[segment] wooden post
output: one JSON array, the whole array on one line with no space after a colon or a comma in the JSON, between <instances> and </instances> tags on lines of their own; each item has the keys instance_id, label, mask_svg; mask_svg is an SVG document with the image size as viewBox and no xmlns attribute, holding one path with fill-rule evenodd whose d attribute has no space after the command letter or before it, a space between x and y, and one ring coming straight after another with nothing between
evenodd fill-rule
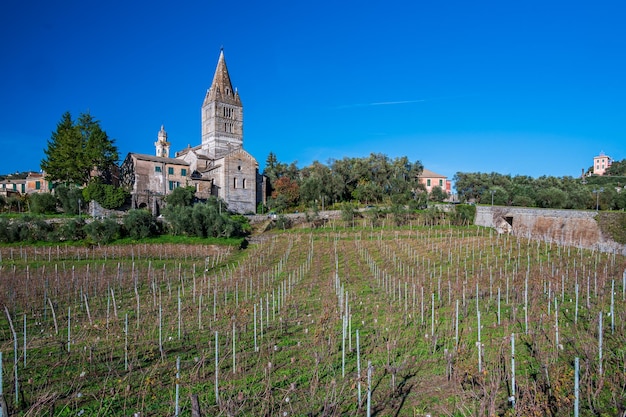
<instances>
[{"instance_id":1,"label":"wooden post","mask_svg":"<svg viewBox=\"0 0 626 417\"><path fill-rule=\"evenodd\" d=\"M197 394L190 394L191 404L191 416L194 417L201 417L201 412L199 403L198 396Z\"/></svg>"}]
</instances>

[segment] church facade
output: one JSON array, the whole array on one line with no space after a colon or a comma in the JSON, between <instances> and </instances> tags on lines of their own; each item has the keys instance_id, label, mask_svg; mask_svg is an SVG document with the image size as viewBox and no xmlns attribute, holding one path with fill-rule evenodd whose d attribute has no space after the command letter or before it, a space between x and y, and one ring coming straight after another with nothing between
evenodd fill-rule
<instances>
[{"instance_id":1,"label":"church facade","mask_svg":"<svg viewBox=\"0 0 626 417\"><path fill-rule=\"evenodd\" d=\"M164 197L180 186L195 186L198 199L205 199L211 196L218 197L226 202L230 211L241 213L255 213L258 204L265 201L266 181L259 173L257 160L243 148L243 107L238 91L233 89L222 49L211 86L206 93L201 109L201 120L202 128L201 143L195 147L190 146L171 155L167 133L162 125L155 143L155 155L129 153L122 164L120 176L122 185L131 191L133 208L147 207L157 214L160 210Z\"/></svg>"}]
</instances>

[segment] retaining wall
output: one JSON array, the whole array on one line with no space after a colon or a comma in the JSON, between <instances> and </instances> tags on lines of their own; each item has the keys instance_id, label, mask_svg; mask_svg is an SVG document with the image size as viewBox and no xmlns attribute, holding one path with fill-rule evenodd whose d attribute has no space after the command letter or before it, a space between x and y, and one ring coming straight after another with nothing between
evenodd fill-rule
<instances>
[{"instance_id":1,"label":"retaining wall","mask_svg":"<svg viewBox=\"0 0 626 417\"><path fill-rule=\"evenodd\" d=\"M626 255L626 246L615 242L609 237L603 235L595 219L597 213L593 211L544 209L495 206L477 206L475 225L495 228L501 233L511 233L518 236L549 241L565 245L599 250L603 252L620 253Z\"/></svg>"}]
</instances>

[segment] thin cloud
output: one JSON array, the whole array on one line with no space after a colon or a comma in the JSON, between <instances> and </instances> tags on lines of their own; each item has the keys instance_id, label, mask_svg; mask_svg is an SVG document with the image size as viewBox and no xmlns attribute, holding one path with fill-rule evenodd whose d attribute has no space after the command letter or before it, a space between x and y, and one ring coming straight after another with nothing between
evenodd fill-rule
<instances>
[{"instance_id":1,"label":"thin cloud","mask_svg":"<svg viewBox=\"0 0 626 417\"><path fill-rule=\"evenodd\" d=\"M463 98L474 97L479 96L475 94L467 94L469 95L450 96L436 97L424 99L407 100L391 101L378 102L364 103L360 103L341 105L334 108L336 109L341 109L363 107L379 106L396 105L411 104L444 100L454 100Z\"/></svg>"}]
</instances>

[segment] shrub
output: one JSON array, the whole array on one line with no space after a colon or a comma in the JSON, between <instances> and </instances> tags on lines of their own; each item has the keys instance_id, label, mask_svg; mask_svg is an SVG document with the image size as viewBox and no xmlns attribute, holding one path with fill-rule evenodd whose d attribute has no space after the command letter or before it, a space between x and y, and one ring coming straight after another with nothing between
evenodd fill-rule
<instances>
[{"instance_id":1,"label":"shrub","mask_svg":"<svg viewBox=\"0 0 626 417\"><path fill-rule=\"evenodd\" d=\"M7 243L12 243L13 241L11 237L12 233L11 228L11 221L7 219L4 219L0 218L0 242Z\"/></svg>"},{"instance_id":2,"label":"shrub","mask_svg":"<svg viewBox=\"0 0 626 417\"><path fill-rule=\"evenodd\" d=\"M109 218L102 220L96 220L88 224L83 228L88 238L97 243L105 244L111 242L120 237L121 233L121 226L115 221Z\"/></svg>"},{"instance_id":3,"label":"shrub","mask_svg":"<svg viewBox=\"0 0 626 417\"><path fill-rule=\"evenodd\" d=\"M393 205L390 211L393 217L394 222L396 226L402 226L408 223L409 217L409 213L403 205Z\"/></svg>"},{"instance_id":4,"label":"shrub","mask_svg":"<svg viewBox=\"0 0 626 417\"><path fill-rule=\"evenodd\" d=\"M165 218L169 226L170 232L175 235L180 235L195 236L203 238L208 237L234 237L243 236L251 231L248 219L244 216L238 215L229 215L226 211L226 206L224 202L213 197L209 199L206 203L197 203L191 207L187 206L166 206L164 213Z\"/></svg>"},{"instance_id":5,"label":"shrub","mask_svg":"<svg viewBox=\"0 0 626 417\"><path fill-rule=\"evenodd\" d=\"M39 214L52 214L56 213L57 198L50 193L35 193L30 196L30 209L32 213Z\"/></svg>"},{"instance_id":6,"label":"shrub","mask_svg":"<svg viewBox=\"0 0 626 417\"><path fill-rule=\"evenodd\" d=\"M138 210L130 210L123 220L124 227L129 236L134 239L141 239L158 235L158 226L154 218L151 213L145 210L140 209Z\"/></svg>"},{"instance_id":7,"label":"shrub","mask_svg":"<svg viewBox=\"0 0 626 417\"><path fill-rule=\"evenodd\" d=\"M280 229L284 230L288 229L292 227L292 223L291 219L282 214L281 214L277 217L276 222L276 227Z\"/></svg>"},{"instance_id":8,"label":"shrub","mask_svg":"<svg viewBox=\"0 0 626 417\"><path fill-rule=\"evenodd\" d=\"M44 241L55 240L54 235L54 226L50 223L46 222L45 220L40 218L36 218L29 220L26 217L24 220L28 225L28 229L30 233L28 240L32 242Z\"/></svg>"},{"instance_id":9,"label":"shrub","mask_svg":"<svg viewBox=\"0 0 626 417\"><path fill-rule=\"evenodd\" d=\"M58 226L56 230L56 240L63 241L74 241L83 240L86 236L85 230L86 226L84 220L80 219L69 219Z\"/></svg>"},{"instance_id":10,"label":"shrub","mask_svg":"<svg viewBox=\"0 0 626 417\"><path fill-rule=\"evenodd\" d=\"M470 225L474 224L475 217L476 213L476 206L472 205L464 204L459 204L455 206L455 210L452 219L453 223L457 225Z\"/></svg>"},{"instance_id":11,"label":"shrub","mask_svg":"<svg viewBox=\"0 0 626 417\"><path fill-rule=\"evenodd\" d=\"M620 212L601 212L596 216L596 220L603 234L610 237L616 242L622 244L626 244L626 213Z\"/></svg>"},{"instance_id":12,"label":"shrub","mask_svg":"<svg viewBox=\"0 0 626 417\"><path fill-rule=\"evenodd\" d=\"M341 217L345 222L349 222L353 221L356 215L356 211L355 206L350 203L347 202L342 205L341 213Z\"/></svg>"}]
</instances>

